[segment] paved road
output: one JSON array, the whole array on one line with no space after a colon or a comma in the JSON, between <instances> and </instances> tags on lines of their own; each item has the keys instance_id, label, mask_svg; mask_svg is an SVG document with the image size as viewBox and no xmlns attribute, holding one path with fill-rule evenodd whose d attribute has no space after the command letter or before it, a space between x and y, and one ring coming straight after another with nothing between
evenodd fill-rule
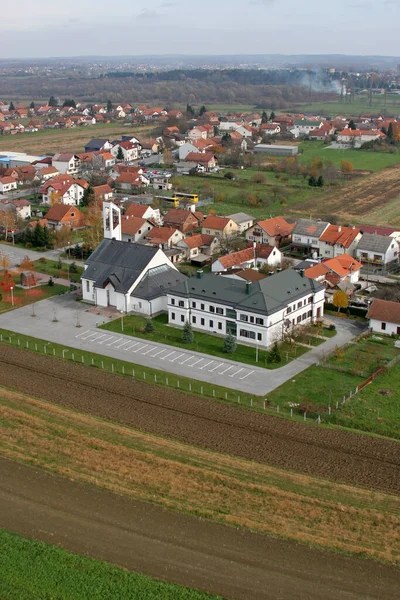
<instances>
[{"instance_id":1,"label":"paved road","mask_svg":"<svg viewBox=\"0 0 400 600\"><path fill-rule=\"evenodd\" d=\"M39 252L32 250L0 243L0 255L4 255L8 256L11 262L11 267L14 267L22 261L24 257L28 256L30 260L34 261L45 256L46 259L58 261L64 249L50 250L46 252ZM63 263L70 263L74 262L78 265L83 265L83 262L74 258L68 259L62 258Z\"/></svg>"},{"instance_id":2,"label":"paved road","mask_svg":"<svg viewBox=\"0 0 400 600\"><path fill-rule=\"evenodd\" d=\"M271 538L164 510L156 505L136 501L95 488L72 482L36 469L0 458L0 526L30 537L61 546L69 550L104 560L158 578L221 595L232 600L382 600L393 600L398 597L400 574L397 569L370 561L354 559Z\"/></svg>"},{"instance_id":3,"label":"paved road","mask_svg":"<svg viewBox=\"0 0 400 600\"><path fill-rule=\"evenodd\" d=\"M137 338L96 329L97 325L106 322L105 318L89 311L87 305L76 302L76 295L66 294L35 303L36 318L32 318L32 307L28 306L0 315L0 328L40 338L49 341L115 358L206 382L257 395L265 395L286 381L317 362L336 347L347 343L362 330L356 322L337 320L337 335L299 358L278 369L272 371L261 367L251 366L231 360L220 359L197 352L190 352L186 350ZM82 329L76 328L78 321ZM53 322L56 314L57 323Z\"/></svg>"}]
</instances>

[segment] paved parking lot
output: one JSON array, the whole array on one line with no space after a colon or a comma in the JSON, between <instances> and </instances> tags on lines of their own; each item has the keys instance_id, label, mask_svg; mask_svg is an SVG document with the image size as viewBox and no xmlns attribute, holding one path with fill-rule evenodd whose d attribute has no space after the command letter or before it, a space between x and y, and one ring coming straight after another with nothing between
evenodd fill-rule
<instances>
[{"instance_id":1,"label":"paved parking lot","mask_svg":"<svg viewBox=\"0 0 400 600\"><path fill-rule=\"evenodd\" d=\"M160 344L148 343L143 340L102 331L88 329L76 335L76 339L94 345L93 352L104 353L104 349L112 348L127 354L122 358L133 362L140 356L148 358L146 362L149 366L162 370L171 370L165 363L171 363L191 369L191 374L194 379L199 379L200 372L214 374L214 376L236 378L242 381L254 373L254 369L217 358L213 359L209 356L202 358L200 354L183 351L179 349L175 350L170 346L164 346Z\"/></svg>"}]
</instances>

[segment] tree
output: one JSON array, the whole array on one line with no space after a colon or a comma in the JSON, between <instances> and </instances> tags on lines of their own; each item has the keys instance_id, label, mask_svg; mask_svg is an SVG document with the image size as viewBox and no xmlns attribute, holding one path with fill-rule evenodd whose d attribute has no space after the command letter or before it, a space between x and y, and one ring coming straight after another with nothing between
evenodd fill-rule
<instances>
[{"instance_id":1,"label":"tree","mask_svg":"<svg viewBox=\"0 0 400 600\"><path fill-rule=\"evenodd\" d=\"M12 101L11 101L9 105L9 109L10 111L14 111L15 109L15 107Z\"/></svg>"},{"instance_id":2,"label":"tree","mask_svg":"<svg viewBox=\"0 0 400 600\"><path fill-rule=\"evenodd\" d=\"M207 113L207 110L205 106L203 104L200 108L199 112L199 116L202 116L206 111Z\"/></svg>"},{"instance_id":3,"label":"tree","mask_svg":"<svg viewBox=\"0 0 400 600\"><path fill-rule=\"evenodd\" d=\"M267 360L268 363L280 363L282 359L277 341L275 341L273 346L271 350L268 355Z\"/></svg>"},{"instance_id":4,"label":"tree","mask_svg":"<svg viewBox=\"0 0 400 600\"><path fill-rule=\"evenodd\" d=\"M48 104L50 107L54 107L58 106L58 102L56 98L53 96L51 96L49 100Z\"/></svg>"},{"instance_id":5,"label":"tree","mask_svg":"<svg viewBox=\"0 0 400 600\"><path fill-rule=\"evenodd\" d=\"M155 327L151 318L149 318L146 322L144 329L144 332L147 333L152 333L155 331Z\"/></svg>"},{"instance_id":6,"label":"tree","mask_svg":"<svg viewBox=\"0 0 400 600\"><path fill-rule=\"evenodd\" d=\"M317 185L317 181L314 175L311 175L308 180L308 182L309 186L314 187Z\"/></svg>"},{"instance_id":7,"label":"tree","mask_svg":"<svg viewBox=\"0 0 400 600\"><path fill-rule=\"evenodd\" d=\"M124 160L124 155L123 150L121 146L119 146L118 149L117 154L116 156L117 160Z\"/></svg>"},{"instance_id":8,"label":"tree","mask_svg":"<svg viewBox=\"0 0 400 600\"><path fill-rule=\"evenodd\" d=\"M7 240L10 229L11 229L15 226L16 222L15 212L6 210L0 212L0 225L4 230L4 239Z\"/></svg>"},{"instance_id":9,"label":"tree","mask_svg":"<svg viewBox=\"0 0 400 600\"><path fill-rule=\"evenodd\" d=\"M266 183L267 179L266 175L265 174L261 172L256 172L252 177L252 182L259 184L262 183Z\"/></svg>"},{"instance_id":10,"label":"tree","mask_svg":"<svg viewBox=\"0 0 400 600\"><path fill-rule=\"evenodd\" d=\"M29 108L31 109L35 109L35 103L32 101L30 104Z\"/></svg>"},{"instance_id":11,"label":"tree","mask_svg":"<svg viewBox=\"0 0 400 600\"><path fill-rule=\"evenodd\" d=\"M11 263L9 256L5 254L1 253L0 254L0 269L8 269Z\"/></svg>"},{"instance_id":12,"label":"tree","mask_svg":"<svg viewBox=\"0 0 400 600\"><path fill-rule=\"evenodd\" d=\"M65 99L63 105L61 106L65 107L69 107L76 108L76 103L74 99Z\"/></svg>"},{"instance_id":13,"label":"tree","mask_svg":"<svg viewBox=\"0 0 400 600\"><path fill-rule=\"evenodd\" d=\"M90 184L84 191L81 201L81 206L89 206L90 203L94 200L95 196L95 194L92 186Z\"/></svg>"},{"instance_id":14,"label":"tree","mask_svg":"<svg viewBox=\"0 0 400 600\"><path fill-rule=\"evenodd\" d=\"M274 112L272 111L270 115L270 121L273 121L275 117L276 116Z\"/></svg>"},{"instance_id":15,"label":"tree","mask_svg":"<svg viewBox=\"0 0 400 600\"><path fill-rule=\"evenodd\" d=\"M354 168L353 164L349 161L345 160L342 160L340 163L340 168L342 176L345 177L349 175L354 169Z\"/></svg>"},{"instance_id":16,"label":"tree","mask_svg":"<svg viewBox=\"0 0 400 600\"><path fill-rule=\"evenodd\" d=\"M187 321L186 320L183 330L182 337L182 341L185 343L192 343L194 340L194 336L191 324Z\"/></svg>"},{"instance_id":17,"label":"tree","mask_svg":"<svg viewBox=\"0 0 400 600\"><path fill-rule=\"evenodd\" d=\"M262 113L261 123L264 124L268 122L268 116L265 110Z\"/></svg>"},{"instance_id":18,"label":"tree","mask_svg":"<svg viewBox=\"0 0 400 600\"><path fill-rule=\"evenodd\" d=\"M111 100L108 100L107 103L107 112L112 112L113 108L113 106Z\"/></svg>"},{"instance_id":19,"label":"tree","mask_svg":"<svg viewBox=\"0 0 400 600\"><path fill-rule=\"evenodd\" d=\"M224 341L223 352L229 354L234 354L237 346L235 338L231 332L230 331L226 337L225 337Z\"/></svg>"},{"instance_id":20,"label":"tree","mask_svg":"<svg viewBox=\"0 0 400 600\"><path fill-rule=\"evenodd\" d=\"M35 267L33 261L27 256L25 256L20 264L20 267L26 271L33 271Z\"/></svg>"},{"instance_id":21,"label":"tree","mask_svg":"<svg viewBox=\"0 0 400 600\"><path fill-rule=\"evenodd\" d=\"M12 287L14 287L14 282L13 278L11 274L8 270L5 270L3 277L1 281L1 287L4 292L10 292Z\"/></svg>"},{"instance_id":22,"label":"tree","mask_svg":"<svg viewBox=\"0 0 400 600\"><path fill-rule=\"evenodd\" d=\"M338 290L334 293L333 298L333 305L337 308L339 312L342 307L344 309L348 307L348 298L345 292L341 290Z\"/></svg>"},{"instance_id":23,"label":"tree","mask_svg":"<svg viewBox=\"0 0 400 600\"><path fill-rule=\"evenodd\" d=\"M390 139L394 139L394 133L393 124L394 123L390 122L387 132L387 137Z\"/></svg>"},{"instance_id":24,"label":"tree","mask_svg":"<svg viewBox=\"0 0 400 600\"><path fill-rule=\"evenodd\" d=\"M317 178L316 182L316 186L319 187L323 187L324 185L324 179L322 175L321 175Z\"/></svg>"},{"instance_id":25,"label":"tree","mask_svg":"<svg viewBox=\"0 0 400 600\"><path fill-rule=\"evenodd\" d=\"M72 241L72 230L68 227L64 226L63 225L61 229L56 231L54 241L55 239L55 247L59 248L63 248L69 244L67 243Z\"/></svg>"},{"instance_id":26,"label":"tree","mask_svg":"<svg viewBox=\"0 0 400 600\"><path fill-rule=\"evenodd\" d=\"M348 128L352 130L356 130L356 126L353 119L351 119L348 125Z\"/></svg>"},{"instance_id":27,"label":"tree","mask_svg":"<svg viewBox=\"0 0 400 600\"><path fill-rule=\"evenodd\" d=\"M33 230L31 241L32 245L36 247L45 247L46 238L45 235L44 231L44 227L40 225L39 220Z\"/></svg>"}]
</instances>

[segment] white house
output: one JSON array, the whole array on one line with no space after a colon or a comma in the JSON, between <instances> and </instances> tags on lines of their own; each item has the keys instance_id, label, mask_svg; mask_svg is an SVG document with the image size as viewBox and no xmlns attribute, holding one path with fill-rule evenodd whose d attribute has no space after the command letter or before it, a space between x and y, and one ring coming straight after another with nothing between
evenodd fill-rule
<instances>
[{"instance_id":1,"label":"white house","mask_svg":"<svg viewBox=\"0 0 400 600\"><path fill-rule=\"evenodd\" d=\"M240 234L246 231L253 226L254 222L254 217L242 212L238 212L240 213L236 213L226 216L230 219L236 223L238 227L237 231Z\"/></svg>"},{"instance_id":2,"label":"white house","mask_svg":"<svg viewBox=\"0 0 400 600\"><path fill-rule=\"evenodd\" d=\"M353 145L356 147L360 147L364 143L375 140L380 139L385 137L385 135L382 131L374 129L370 130L354 130L346 128L337 135L337 141L342 144Z\"/></svg>"},{"instance_id":3,"label":"white house","mask_svg":"<svg viewBox=\"0 0 400 600\"><path fill-rule=\"evenodd\" d=\"M279 216L260 221L245 231L245 236L248 241L267 244L271 246L280 246L282 242L287 242L291 235L294 225L295 224L290 224L282 217Z\"/></svg>"},{"instance_id":4,"label":"white house","mask_svg":"<svg viewBox=\"0 0 400 600\"><path fill-rule=\"evenodd\" d=\"M131 163L139 158L139 147L135 144L129 141L124 141L116 144L111 148L110 153L117 159L119 153L122 153L123 159L126 163Z\"/></svg>"},{"instance_id":5,"label":"white house","mask_svg":"<svg viewBox=\"0 0 400 600\"><path fill-rule=\"evenodd\" d=\"M193 128L188 132L188 137L190 140L207 139L207 129L204 127L200 125Z\"/></svg>"},{"instance_id":6,"label":"white house","mask_svg":"<svg viewBox=\"0 0 400 600\"><path fill-rule=\"evenodd\" d=\"M124 215L121 219L122 241L131 243L141 241L155 226L148 220L137 217Z\"/></svg>"},{"instance_id":7,"label":"white house","mask_svg":"<svg viewBox=\"0 0 400 600\"><path fill-rule=\"evenodd\" d=\"M82 183L75 181L55 181L49 180L39 190L42 194L42 203L49 205L60 202L61 204L77 206L80 205L85 189Z\"/></svg>"},{"instance_id":8,"label":"white house","mask_svg":"<svg viewBox=\"0 0 400 600\"><path fill-rule=\"evenodd\" d=\"M178 156L180 161L185 160L188 154L192 152L200 152L200 151L197 146L196 146L192 143L188 141L183 144L179 146L178 152Z\"/></svg>"},{"instance_id":9,"label":"white house","mask_svg":"<svg viewBox=\"0 0 400 600\"><path fill-rule=\"evenodd\" d=\"M5 193L15 189L17 189L17 182L15 178L10 176L6 176L4 177L0 177L0 193Z\"/></svg>"},{"instance_id":10,"label":"white house","mask_svg":"<svg viewBox=\"0 0 400 600\"><path fill-rule=\"evenodd\" d=\"M317 120L297 119L294 122L294 126L298 131L300 136L301 135L307 135L312 131L315 129L322 127L323 125L322 121Z\"/></svg>"},{"instance_id":11,"label":"white house","mask_svg":"<svg viewBox=\"0 0 400 600\"><path fill-rule=\"evenodd\" d=\"M204 274L200 270L196 276L168 291L168 323L182 328L189 321L194 329L222 335L232 333L239 343L268 347L276 341L280 341L293 328L313 322L322 318L324 307L324 286L290 269L256 282L241 281L212 274Z\"/></svg>"},{"instance_id":12,"label":"white house","mask_svg":"<svg viewBox=\"0 0 400 600\"><path fill-rule=\"evenodd\" d=\"M153 209L150 205L142 204L131 203L128 207L124 214L126 216L133 216L144 219L150 220L156 222L160 226L164 223L159 209Z\"/></svg>"},{"instance_id":13,"label":"white house","mask_svg":"<svg viewBox=\"0 0 400 600\"><path fill-rule=\"evenodd\" d=\"M386 266L391 263L398 262L399 256L399 245L397 241L391 237L376 234L364 233L358 244L356 251L356 257L362 264L370 264L376 266Z\"/></svg>"},{"instance_id":14,"label":"white house","mask_svg":"<svg viewBox=\"0 0 400 600\"><path fill-rule=\"evenodd\" d=\"M299 219L294 227L292 231L292 250L297 252L306 254L310 252L314 252L318 255L319 249L319 240L322 235L330 224L324 221L307 219Z\"/></svg>"},{"instance_id":15,"label":"white house","mask_svg":"<svg viewBox=\"0 0 400 600\"><path fill-rule=\"evenodd\" d=\"M21 199L17 199L13 200L9 199L4 199L6 200L1 200L2 205L4 205L6 209L15 213L18 218L25 220L31 218L31 204L27 200Z\"/></svg>"},{"instance_id":16,"label":"white house","mask_svg":"<svg viewBox=\"0 0 400 600\"><path fill-rule=\"evenodd\" d=\"M78 173L80 169L80 160L78 156L72 153L56 153L52 158L52 166L56 168L59 173L64 174L73 175Z\"/></svg>"},{"instance_id":17,"label":"white house","mask_svg":"<svg viewBox=\"0 0 400 600\"><path fill-rule=\"evenodd\" d=\"M254 242L254 246L252 246L243 250L222 256L215 260L212 265L212 272L217 273L237 269L260 268L266 264L271 267L280 266L282 259L282 254L278 248L271 246L263 245L257 246Z\"/></svg>"},{"instance_id":18,"label":"white house","mask_svg":"<svg viewBox=\"0 0 400 600\"><path fill-rule=\"evenodd\" d=\"M372 331L376 333L391 335L400 335L400 302L387 301L379 299L374 299L366 316L369 320L369 326Z\"/></svg>"},{"instance_id":19,"label":"white house","mask_svg":"<svg viewBox=\"0 0 400 600\"><path fill-rule=\"evenodd\" d=\"M348 227L340 225L329 225L322 234L319 239L319 255L327 258L336 257L342 254L348 254L353 256L357 246L362 236L360 229L353 227L355 226Z\"/></svg>"}]
</instances>

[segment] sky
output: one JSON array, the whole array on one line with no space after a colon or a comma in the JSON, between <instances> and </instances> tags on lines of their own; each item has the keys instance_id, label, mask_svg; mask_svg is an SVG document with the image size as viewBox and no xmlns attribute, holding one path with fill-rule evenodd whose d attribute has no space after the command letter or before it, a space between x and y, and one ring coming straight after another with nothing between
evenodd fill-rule
<instances>
[{"instance_id":1,"label":"sky","mask_svg":"<svg viewBox=\"0 0 400 600\"><path fill-rule=\"evenodd\" d=\"M66 2L19 0L11 11L5 4L0 22L0 58L51 57L97 55L107 56L153 54L318 54L399 55L398 36L398 25L400 13L400 0L164 0L70 0Z\"/></svg>"}]
</instances>

